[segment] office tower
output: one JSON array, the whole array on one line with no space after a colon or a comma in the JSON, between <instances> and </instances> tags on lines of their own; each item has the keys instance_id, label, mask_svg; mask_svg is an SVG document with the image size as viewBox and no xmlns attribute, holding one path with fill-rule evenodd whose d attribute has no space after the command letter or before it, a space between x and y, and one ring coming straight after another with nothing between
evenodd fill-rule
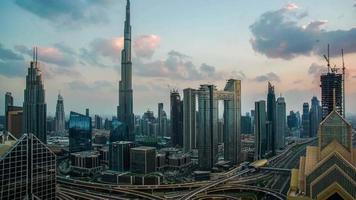
<instances>
[{"instance_id":1,"label":"office tower","mask_svg":"<svg viewBox=\"0 0 356 200\"><path fill-rule=\"evenodd\" d=\"M185 152L190 152L191 150L196 148L196 93L195 89L188 88L183 90L183 142L183 148Z\"/></svg>"},{"instance_id":2,"label":"office tower","mask_svg":"<svg viewBox=\"0 0 356 200\"><path fill-rule=\"evenodd\" d=\"M240 159L241 147L241 137L240 139L241 131L241 81L239 80L229 79L226 84L224 90L217 93L217 99L224 101L224 137L224 159L228 161L235 165L235 164L239 163ZM215 124L215 118L214 121Z\"/></svg>"},{"instance_id":3,"label":"office tower","mask_svg":"<svg viewBox=\"0 0 356 200\"><path fill-rule=\"evenodd\" d=\"M46 143L46 110L45 93L44 86L42 80L42 75L39 67L39 63L37 59L37 48L34 48L33 61L32 60L28 69L28 73L26 77L26 87L24 91L23 114L23 133L31 133L33 134L44 143Z\"/></svg>"},{"instance_id":4,"label":"office tower","mask_svg":"<svg viewBox=\"0 0 356 200\"><path fill-rule=\"evenodd\" d=\"M9 132L18 139L22 136L23 130L22 132L23 116L23 111L22 107L12 106L8 106L7 109L7 118L6 116L7 124L7 131Z\"/></svg>"},{"instance_id":5,"label":"office tower","mask_svg":"<svg viewBox=\"0 0 356 200\"><path fill-rule=\"evenodd\" d=\"M268 151L269 151L273 154L271 155L275 155L276 144L275 139L276 141L276 100L274 86L273 87L269 81L268 86L267 105L267 139L268 147L267 145Z\"/></svg>"},{"instance_id":6,"label":"office tower","mask_svg":"<svg viewBox=\"0 0 356 200\"><path fill-rule=\"evenodd\" d=\"M94 118L94 122L96 130L97 129L102 129L103 128L102 125L103 127L102 123L102 119L99 115L95 115Z\"/></svg>"},{"instance_id":7,"label":"office tower","mask_svg":"<svg viewBox=\"0 0 356 200\"><path fill-rule=\"evenodd\" d=\"M312 199L338 200L339 199L356 199L356 194L355 190L356 186L356 168L355 155L356 149L352 144L352 126L343 118L338 109L335 108L320 124L318 134L318 146L309 146L307 147L305 156L300 157L299 169L292 169L291 175L290 188L287 194L289 199L299 200Z\"/></svg>"},{"instance_id":8,"label":"office tower","mask_svg":"<svg viewBox=\"0 0 356 200\"><path fill-rule=\"evenodd\" d=\"M47 133L49 134L54 132L55 130L55 118L48 116L50 117L47 117L46 121Z\"/></svg>"},{"instance_id":9,"label":"office tower","mask_svg":"<svg viewBox=\"0 0 356 200\"><path fill-rule=\"evenodd\" d=\"M257 101L259 102L255 102L255 160L260 160L258 159L264 158L267 150L267 139L266 120L266 102L264 101Z\"/></svg>"},{"instance_id":10,"label":"office tower","mask_svg":"<svg viewBox=\"0 0 356 200\"><path fill-rule=\"evenodd\" d=\"M64 107L63 98L59 93L58 95L57 103L56 107L55 120L55 130L57 134L62 135L65 133L65 116Z\"/></svg>"},{"instance_id":11,"label":"office tower","mask_svg":"<svg viewBox=\"0 0 356 200\"><path fill-rule=\"evenodd\" d=\"M241 116L241 133L244 134L251 134L252 132L252 120L249 114L249 112L248 114L247 112L245 116Z\"/></svg>"},{"instance_id":12,"label":"office tower","mask_svg":"<svg viewBox=\"0 0 356 200\"><path fill-rule=\"evenodd\" d=\"M159 132L158 136L161 138L163 138L165 135L163 122L164 124L163 119L164 112L163 108L164 104L162 103L158 103L158 120L157 118L158 122L158 134Z\"/></svg>"},{"instance_id":13,"label":"office tower","mask_svg":"<svg viewBox=\"0 0 356 200\"><path fill-rule=\"evenodd\" d=\"M298 128L299 127L299 123L298 120L297 115L294 111L290 111L290 113L287 117L287 123L288 127L290 130L294 130Z\"/></svg>"},{"instance_id":14,"label":"office tower","mask_svg":"<svg viewBox=\"0 0 356 200\"><path fill-rule=\"evenodd\" d=\"M85 111L86 114L85 114L88 118L90 116L90 112L89 108L86 108Z\"/></svg>"},{"instance_id":15,"label":"office tower","mask_svg":"<svg viewBox=\"0 0 356 200\"><path fill-rule=\"evenodd\" d=\"M91 117L74 112L70 112L69 127L69 149L70 153L85 151L91 150L92 144L92 128Z\"/></svg>"},{"instance_id":16,"label":"office tower","mask_svg":"<svg viewBox=\"0 0 356 200\"><path fill-rule=\"evenodd\" d=\"M219 119L218 122L218 143L223 143L224 141L224 121L223 119Z\"/></svg>"},{"instance_id":17,"label":"office tower","mask_svg":"<svg viewBox=\"0 0 356 200\"><path fill-rule=\"evenodd\" d=\"M130 170L132 173L145 174L151 173L156 171L156 148L152 147L141 146L139 147L131 148L130 151L130 155L131 161L130 166Z\"/></svg>"},{"instance_id":18,"label":"office tower","mask_svg":"<svg viewBox=\"0 0 356 200\"><path fill-rule=\"evenodd\" d=\"M342 116L343 114L343 108L342 103L343 103L342 84L343 75L335 72L329 72L329 73L321 75L321 90L322 106L323 118L325 118L332 110L333 104L333 100L334 90L335 92L336 109Z\"/></svg>"},{"instance_id":19,"label":"office tower","mask_svg":"<svg viewBox=\"0 0 356 200\"><path fill-rule=\"evenodd\" d=\"M251 110L251 120L252 128L251 133L254 133L255 131L255 126L254 128L255 122L255 110Z\"/></svg>"},{"instance_id":20,"label":"office tower","mask_svg":"<svg viewBox=\"0 0 356 200\"><path fill-rule=\"evenodd\" d=\"M124 127L123 123L116 119L112 119L110 127L110 143L112 143L118 141L124 141L128 139L128 138L125 137L124 130L125 127Z\"/></svg>"},{"instance_id":21,"label":"office tower","mask_svg":"<svg viewBox=\"0 0 356 200\"><path fill-rule=\"evenodd\" d=\"M197 136L198 142L198 156L199 168L202 170L210 170L213 166L218 160L218 142L217 131L218 113L218 102L216 96L217 88L213 85L201 85L198 93L199 127L199 131Z\"/></svg>"},{"instance_id":22,"label":"office tower","mask_svg":"<svg viewBox=\"0 0 356 200\"><path fill-rule=\"evenodd\" d=\"M129 141L117 141L110 144L109 157L109 166L110 170L121 172L125 172L130 170L130 149L134 147L134 143Z\"/></svg>"},{"instance_id":23,"label":"office tower","mask_svg":"<svg viewBox=\"0 0 356 200\"><path fill-rule=\"evenodd\" d=\"M301 137L305 138L308 137L309 137L310 122L309 119L309 105L307 102L303 104L303 108L302 121L302 132Z\"/></svg>"},{"instance_id":24,"label":"office tower","mask_svg":"<svg viewBox=\"0 0 356 200\"><path fill-rule=\"evenodd\" d=\"M124 47L121 53L121 79L119 83L119 97L118 116L119 120L124 123L124 129L125 133L131 142L135 140L134 129L133 101L132 78L132 73L131 50L131 36L130 13L130 2L131 1L127 0L126 11L126 17L124 29Z\"/></svg>"},{"instance_id":25,"label":"office tower","mask_svg":"<svg viewBox=\"0 0 356 200\"><path fill-rule=\"evenodd\" d=\"M319 100L314 96L311 101L311 106L309 115L310 121L310 125L309 136L312 137L316 137L317 135L318 130L320 122L321 122L322 115L322 111Z\"/></svg>"},{"instance_id":26,"label":"office tower","mask_svg":"<svg viewBox=\"0 0 356 200\"><path fill-rule=\"evenodd\" d=\"M287 123L286 122L287 117L286 114L286 105L284 97L279 97L277 98L276 107L276 148L279 149L283 148L285 145L285 135Z\"/></svg>"},{"instance_id":27,"label":"office tower","mask_svg":"<svg viewBox=\"0 0 356 200\"><path fill-rule=\"evenodd\" d=\"M173 147L180 146L178 147L183 147L183 103L182 103L180 95L177 90L172 90L170 94L171 114L170 113L171 121L171 135L172 145Z\"/></svg>"},{"instance_id":28,"label":"office tower","mask_svg":"<svg viewBox=\"0 0 356 200\"><path fill-rule=\"evenodd\" d=\"M162 119L162 125L163 137L168 137L170 135L170 131L168 130L170 130L169 123L166 112L164 111L163 110Z\"/></svg>"},{"instance_id":29,"label":"office tower","mask_svg":"<svg viewBox=\"0 0 356 200\"><path fill-rule=\"evenodd\" d=\"M43 199L56 200L56 158L54 153L40 140L34 134L25 134L20 137L22 138L17 139L9 133L0 133L0 199L4 200L7 199Z\"/></svg>"},{"instance_id":30,"label":"office tower","mask_svg":"<svg viewBox=\"0 0 356 200\"><path fill-rule=\"evenodd\" d=\"M7 120L8 116L7 118L8 114L8 108L9 106L13 106L13 98L11 93L10 92L6 92L5 97L5 105L4 109L5 111L4 115L5 117L4 130L7 131L8 131L8 120L7 122L8 118Z\"/></svg>"}]
</instances>

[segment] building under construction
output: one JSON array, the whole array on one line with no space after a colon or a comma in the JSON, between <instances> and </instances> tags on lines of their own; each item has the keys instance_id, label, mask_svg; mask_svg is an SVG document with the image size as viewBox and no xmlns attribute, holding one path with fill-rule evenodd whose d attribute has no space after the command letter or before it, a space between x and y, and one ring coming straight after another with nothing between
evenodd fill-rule
<instances>
[{"instance_id":1,"label":"building under construction","mask_svg":"<svg viewBox=\"0 0 356 200\"><path fill-rule=\"evenodd\" d=\"M344 84L345 71L344 60L342 64L341 73L339 72L340 68L335 67L331 68L330 66L329 53L329 45L328 48L328 56L324 56L328 64L328 73L322 74L320 79L321 83L320 88L321 86L321 91L322 113L323 120L333 109L335 100L335 109L340 115L345 116L345 82ZM343 50L342 52L342 61L343 59Z\"/></svg>"}]
</instances>

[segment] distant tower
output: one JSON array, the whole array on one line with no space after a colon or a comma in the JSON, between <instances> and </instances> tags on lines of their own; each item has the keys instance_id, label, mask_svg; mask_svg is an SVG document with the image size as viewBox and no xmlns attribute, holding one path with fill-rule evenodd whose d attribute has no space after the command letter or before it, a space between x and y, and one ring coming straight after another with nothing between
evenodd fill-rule
<instances>
[{"instance_id":1,"label":"distant tower","mask_svg":"<svg viewBox=\"0 0 356 200\"><path fill-rule=\"evenodd\" d=\"M279 97L278 99L277 97L276 108L276 148L279 149L283 148L285 145L285 133L287 125L286 120L287 119L286 112L286 103L284 97Z\"/></svg>"},{"instance_id":2,"label":"distant tower","mask_svg":"<svg viewBox=\"0 0 356 200\"><path fill-rule=\"evenodd\" d=\"M23 114L23 133L31 133L33 134L44 143L46 143L46 111L45 92L38 60L37 59L38 54L37 53L37 48L34 48L33 61L32 60L30 66L28 69L28 73L26 77L26 87L24 91Z\"/></svg>"},{"instance_id":3,"label":"distant tower","mask_svg":"<svg viewBox=\"0 0 356 200\"><path fill-rule=\"evenodd\" d=\"M56 107L55 120L55 130L57 134L61 135L65 133L65 116L64 107L63 98L59 93L58 95L57 103Z\"/></svg>"},{"instance_id":4,"label":"distant tower","mask_svg":"<svg viewBox=\"0 0 356 200\"><path fill-rule=\"evenodd\" d=\"M309 137L310 122L309 117L309 105L307 102L303 104L303 108L302 121L302 130L303 128L302 132L301 137L306 138L304 137Z\"/></svg>"},{"instance_id":5,"label":"distant tower","mask_svg":"<svg viewBox=\"0 0 356 200\"><path fill-rule=\"evenodd\" d=\"M11 93L10 92L6 92L5 97L5 116L4 114L5 118L5 122L4 129L6 131L8 131L8 107L14 106L13 105L13 98Z\"/></svg>"},{"instance_id":6,"label":"distant tower","mask_svg":"<svg viewBox=\"0 0 356 200\"><path fill-rule=\"evenodd\" d=\"M267 105L267 136L268 150L273 154L271 155L275 155L276 143L275 145L276 135L276 99L275 94L274 87L269 81L268 86Z\"/></svg>"},{"instance_id":7,"label":"distant tower","mask_svg":"<svg viewBox=\"0 0 356 200\"><path fill-rule=\"evenodd\" d=\"M267 140L266 121L266 102L264 101L257 101L259 102L255 102L255 120L254 118L255 126L255 160L258 160L264 157L266 153L267 147Z\"/></svg>"},{"instance_id":8,"label":"distant tower","mask_svg":"<svg viewBox=\"0 0 356 200\"><path fill-rule=\"evenodd\" d=\"M131 46L131 36L130 13L130 2L131 1L127 0L126 11L126 17L124 31L124 48L121 53L121 79L119 83L119 97L118 116L119 120L124 123L124 129L127 140L131 141L135 141L134 130L134 125L133 102L132 78Z\"/></svg>"},{"instance_id":9,"label":"distant tower","mask_svg":"<svg viewBox=\"0 0 356 200\"><path fill-rule=\"evenodd\" d=\"M157 118L158 122L158 134L159 134L158 136L162 138L165 136L164 128L164 124L163 120L164 110L163 111L164 104L162 103L158 103L158 120Z\"/></svg>"},{"instance_id":10,"label":"distant tower","mask_svg":"<svg viewBox=\"0 0 356 200\"><path fill-rule=\"evenodd\" d=\"M195 89L188 88L183 90L184 97L183 100L183 144L184 150L185 152L189 152L194 148L196 148L196 94Z\"/></svg>"},{"instance_id":11,"label":"distant tower","mask_svg":"<svg viewBox=\"0 0 356 200\"><path fill-rule=\"evenodd\" d=\"M310 127L309 136L312 137L316 137L317 135L318 130L320 122L321 122L322 114L322 110L320 104L320 102L317 97L314 96L311 101L311 106L309 115L310 123Z\"/></svg>"},{"instance_id":12,"label":"distant tower","mask_svg":"<svg viewBox=\"0 0 356 200\"><path fill-rule=\"evenodd\" d=\"M182 103L180 95L177 90L173 90L170 95L171 109L171 134L172 144L175 148L175 146L183 147L183 103Z\"/></svg>"}]
</instances>

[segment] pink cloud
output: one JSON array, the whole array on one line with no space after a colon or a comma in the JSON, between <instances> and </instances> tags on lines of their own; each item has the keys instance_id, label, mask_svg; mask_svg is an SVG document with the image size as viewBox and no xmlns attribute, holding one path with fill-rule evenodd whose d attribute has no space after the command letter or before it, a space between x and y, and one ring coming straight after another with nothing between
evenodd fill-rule
<instances>
[{"instance_id":1,"label":"pink cloud","mask_svg":"<svg viewBox=\"0 0 356 200\"><path fill-rule=\"evenodd\" d=\"M159 45L160 43L160 37L156 35L142 35L135 39L134 44L134 50L136 54L137 57L150 58L152 57L155 51Z\"/></svg>"},{"instance_id":2,"label":"pink cloud","mask_svg":"<svg viewBox=\"0 0 356 200\"><path fill-rule=\"evenodd\" d=\"M106 39L100 38L98 38L92 41L90 45L91 45L92 49L102 56L107 57L109 57L115 60L120 58L120 52L123 48L124 44L124 38L122 37L117 37L113 38Z\"/></svg>"},{"instance_id":3,"label":"pink cloud","mask_svg":"<svg viewBox=\"0 0 356 200\"><path fill-rule=\"evenodd\" d=\"M294 3L287 3L289 4L285 5L284 9L289 10L294 10L300 8Z\"/></svg>"}]
</instances>

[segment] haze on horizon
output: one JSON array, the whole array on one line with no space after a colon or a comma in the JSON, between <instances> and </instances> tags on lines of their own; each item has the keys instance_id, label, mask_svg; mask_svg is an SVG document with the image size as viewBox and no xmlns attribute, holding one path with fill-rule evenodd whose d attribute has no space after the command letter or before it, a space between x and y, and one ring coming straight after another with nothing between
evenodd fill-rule
<instances>
[{"instance_id":1,"label":"haze on horizon","mask_svg":"<svg viewBox=\"0 0 356 200\"><path fill-rule=\"evenodd\" d=\"M228 0L215 1L211 0L169 0L148 1L144 0L131 0L131 19L133 39L133 69L134 113L140 115L148 109L153 110L157 115L157 102L165 103L165 110L169 112L169 92L171 88L177 88L181 91L187 87L198 88L200 84L209 83L216 84L221 90L228 78L242 79L242 103L243 113L252 110L255 101L266 99L267 81L271 81L275 85L277 97L280 93L286 98L287 110L302 110L302 102L309 102L314 95L320 99L319 76L325 69L326 64L322 56L326 51L327 43L331 45L331 64L341 65L341 47L345 52L345 64L347 68L346 93L346 113L356 113L356 64L356 1L319 0L311 2L306 0L294 1L276 1L261 2L256 0L247 2ZM120 77L120 52L123 46L124 9L126 1L109 0L101 1L75 1L59 0L52 3L40 0L14 1L0 1L0 23L3 28L0 32L0 110L3 114L5 92L12 92L16 105L22 105L25 85L25 77L32 55L32 46L39 46L39 59L44 77L48 115L53 115L59 89L64 99L66 115L72 110L83 114L86 107L90 108L92 114L115 115L118 102L118 81Z\"/></svg>"}]
</instances>

